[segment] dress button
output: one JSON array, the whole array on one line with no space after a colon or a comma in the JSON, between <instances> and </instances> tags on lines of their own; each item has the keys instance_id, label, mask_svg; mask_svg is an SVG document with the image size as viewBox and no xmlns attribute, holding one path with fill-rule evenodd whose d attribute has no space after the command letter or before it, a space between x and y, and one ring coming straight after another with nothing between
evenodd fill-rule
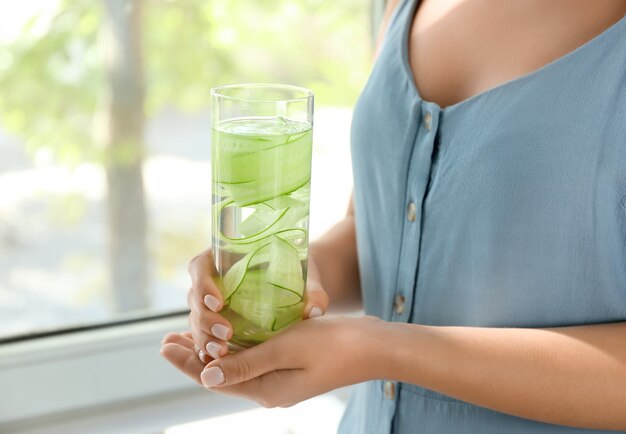
<instances>
[{"instance_id":1,"label":"dress button","mask_svg":"<svg viewBox=\"0 0 626 434\"><path fill-rule=\"evenodd\" d=\"M414 202L410 202L407 209L407 219L412 222L414 222L416 219L416 210L417 212L416 206Z\"/></svg>"},{"instance_id":2,"label":"dress button","mask_svg":"<svg viewBox=\"0 0 626 434\"><path fill-rule=\"evenodd\" d=\"M402 314L404 311L405 299L406 298L402 295L399 294L395 296L394 301L394 306L395 312L398 314Z\"/></svg>"},{"instance_id":3,"label":"dress button","mask_svg":"<svg viewBox=\"0 0 626 434\"><path fill-rule=\"evenodd\" d=\"M384 384L384 395L387 399L391 400L395 399L395 383L391 381L386 381Z\"/></svg>"},{"instance_id":4,"label":"dress button","mask_svg":"<svg viewBox=\"0 0 626 434\"><path fill-rule=\"evenodd\" d=\"M432 120L432 116L430 112L426 112L424 116L424 127L425 127L427 131L428 129L430 132Z\"/></svg>"}]
</instances>

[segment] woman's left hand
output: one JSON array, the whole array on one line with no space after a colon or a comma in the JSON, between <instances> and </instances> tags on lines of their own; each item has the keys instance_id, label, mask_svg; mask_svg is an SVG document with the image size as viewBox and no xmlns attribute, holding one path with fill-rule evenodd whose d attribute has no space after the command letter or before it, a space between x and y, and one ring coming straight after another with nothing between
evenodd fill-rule
<instances>
[{"instance_id":1,"label":"woman's left hand","mask_svg":"<svg viewBox=\"0 0 626 434\"><path fill-rule=\"evenodd\" d=\"M292 326L262 344L212 361L206 365L198 359L190 333L171 333L164 338L161 353L170 363L197 382L212 390L230 395L251 399L265 407L286 407L343 386L383 377L379 355L388 350L377 332L386 323L374 317L349 318L337 317L306 320Z\"/></svg>"}]
</instances>

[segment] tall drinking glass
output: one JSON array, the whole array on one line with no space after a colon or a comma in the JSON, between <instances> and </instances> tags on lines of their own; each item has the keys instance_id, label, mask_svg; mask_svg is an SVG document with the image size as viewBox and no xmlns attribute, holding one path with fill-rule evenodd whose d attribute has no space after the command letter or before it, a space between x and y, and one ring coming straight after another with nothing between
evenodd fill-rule
<instances>
[{"instance_id":1,"label":"tall drinking glass","mask_svg":"<svg viewBox=\"0 0 626 434\"><path fill-rule=\"evenodd\" d=\"M285 327L302 319L304 303L303 296L307 271L307 261L313 114L313 92L296 86L265 84L242 84L216 87L211 90L212 114L212 247L217 272L216 281L226 302L221 314L231 322L234 333L229 345L232 351L261 343Z\"/></svg>"}]
</instances>

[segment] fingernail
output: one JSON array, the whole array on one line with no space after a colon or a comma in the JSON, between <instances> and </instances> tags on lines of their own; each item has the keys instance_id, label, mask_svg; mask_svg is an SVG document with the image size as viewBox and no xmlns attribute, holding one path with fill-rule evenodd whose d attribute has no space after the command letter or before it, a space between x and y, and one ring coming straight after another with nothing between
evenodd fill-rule
<instances>
[{"instance_id":1,"label":"fingernail","mask_svg":"<svg viewBox=\"0 0 626 434\"><path fill-rule=\"evenodd\" d=\"M323 314L323 313L320 308L319 308L315 306L311 309L309 314L309 318L313 318L322 316Z\"/></svg>"},{"instance_id":2,"label":"fingernail","mask_svg":"<svg viewBox=\"0 0 626 434\"><path fill-rule=\"evenodd\" d=\"M211 295L206 295L204 298L204 302L207 307L214 312L218 312L219 301L217 298Z\"/></svg>"},{"instance_id":3,"label":"fingernail","mask_svg":"<svg viewBox=\"0 0 626 434\"><path fill-rule=\"evenodd\" d=\"M211 341L207 344L206 348L208 353L211 357L215 359L219 358L219 350L220 352L222 346L216 342Z\"/></svg>"},{"instance_id":4,"label":"fingernail","mask_svg":"<svg viewBox=\"0 0 626 434\"><path fill-rule=\"evenodd\" d=\"M204 386L208 388L216 386L224 382L224 375L222 369L218 367L212 367L204 370L201 374L201 379Z\"/></svg>"},{"instance_id":5,"label":"fingernail","mask_svg":"<svg viewBox=\"0 0 626 434\"><path fill-rule=\"evenodd\" d=\"M211 333L216 337L219 339L223 340L227 340L227 337L229 332L229 328L226 326L222 324L216 323L211 328Z\"/></svg>"},{"instance_id":6,"label":"fingernail","mask_svg":"<svg viewBox=\"0 0 626 434\"><path fill-rule=\"evenodd\" d=\"M206 356L206 355L203 350L201 350L198 352L198 356L199 358L203 363L207 363Z\"/></svg>"}]
</instances>

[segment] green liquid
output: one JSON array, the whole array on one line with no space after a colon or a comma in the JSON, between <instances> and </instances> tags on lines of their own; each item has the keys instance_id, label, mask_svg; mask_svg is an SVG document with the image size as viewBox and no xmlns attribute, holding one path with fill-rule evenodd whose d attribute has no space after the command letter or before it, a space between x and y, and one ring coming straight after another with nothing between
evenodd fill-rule
<instances>
[{"instance_id":1,"label":"green liquid","mask_svg":"<svg viewBox=\"0 0 626 434\"><path fill-rule=\"evenodd\" d=\"M213 237L212 246L220 279L216 279L225 300L225 307L220 313L233 324L234 334L231 340L233 347L248 347L264 341L288 325L302 319L308 241L312 132L310 124L292 121L280 117L272 118L246 118L227 121L214 126L212 133L212 223Z\"/></svg>"}]
</instances>

